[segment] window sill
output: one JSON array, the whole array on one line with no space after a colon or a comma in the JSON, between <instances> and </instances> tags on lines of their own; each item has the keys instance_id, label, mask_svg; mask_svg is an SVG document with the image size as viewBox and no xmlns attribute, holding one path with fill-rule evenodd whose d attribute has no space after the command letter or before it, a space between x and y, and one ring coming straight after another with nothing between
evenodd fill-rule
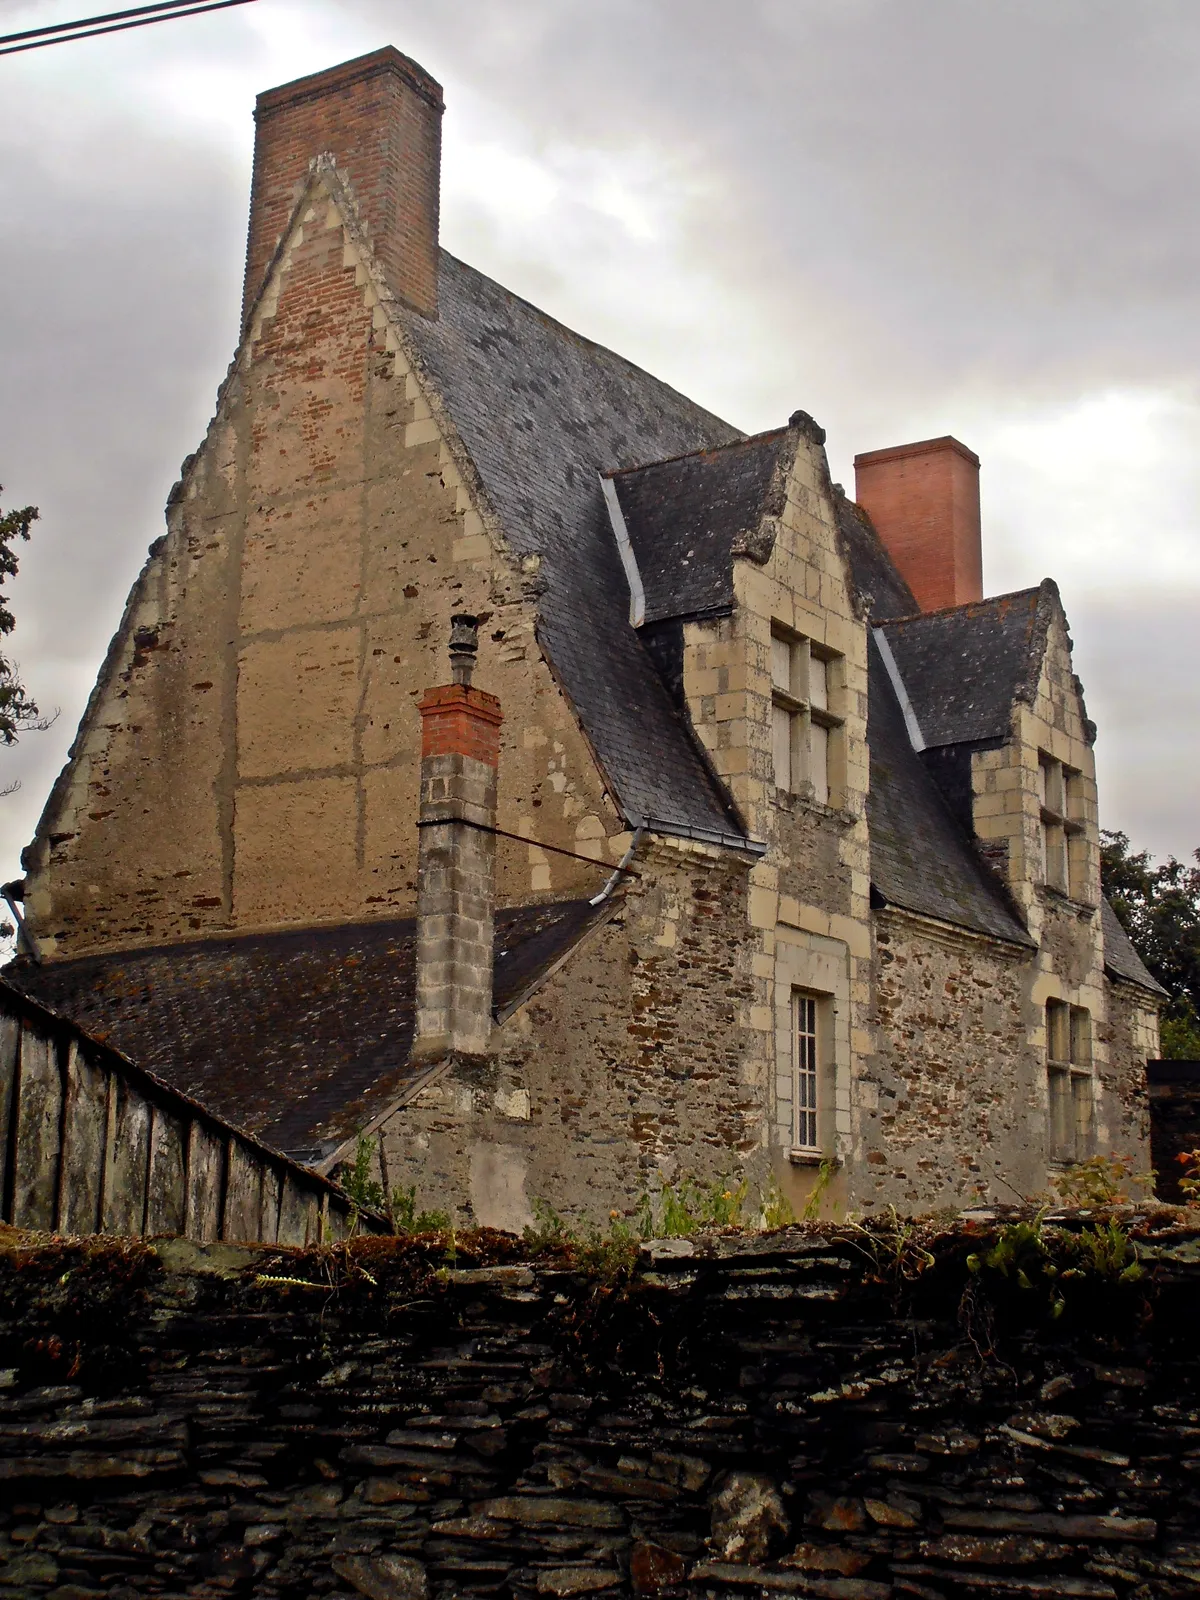
<instances>
[{"instance_id":1,"label":"window sill","mask_svg":"<svg viewBox=\"0 0 1200 1600\"><path fill-rule=\"evenodd\" d=\"M803 1148L791 1148L788 1152L788 1160L793 1166L816 1167L826 1165L832 1169L838 1169L842 1164L841 1157L825 1151Z\"/></svg>"},{"instance_id":2,"label":"window sill","mask_svg":"<svg viewBox=\"0 0 1200 1600\"><path fill-rule=\"evenodd\" d=\"M810 815L818 819L831 821L841 828L849 828L860 820L857 814L844 808L832 806L800 793L793 793L777 788L774 792L772 804L780 811Z\"/></svg>"},{"instance_id":3,"label":"window sill","mask_svg":"<svg viewBox=\"0 0 1200 1600\"><path fill-rule=\"evenodd\" d=\"M1040 898L1072 912L1081 920L1087 920L1094 917L1098 909L1096 905L1078 900L1059 888L1047 883L1042 883L1035 886Z\"/></svg>"}]
</instances>

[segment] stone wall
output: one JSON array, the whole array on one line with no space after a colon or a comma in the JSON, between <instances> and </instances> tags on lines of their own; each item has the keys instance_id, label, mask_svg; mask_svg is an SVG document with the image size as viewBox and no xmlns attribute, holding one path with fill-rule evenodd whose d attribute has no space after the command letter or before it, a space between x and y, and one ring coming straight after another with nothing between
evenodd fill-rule
<instances>
[{"instance_id":1,"label":"stone wall","mask_svg":"<svg viewBox=\"0 0 1200 1600\"><path fill-rule=\"evenodd\" d=\"M0 1237L0 1593L71 1600L224 1595L385 1600L486 1596L662 1595L664 1600L783 1593L839 1600L959 1600L986 1595L1134 1600L1193 1595L1200 1586L1200 1498L1195 1471L1200 1372L1193 1331L1200 1302L1197 1233L1175 1213L1134 1224L1150 1276L1135 1285L1083 1275L1054 1318L1042 1279L1026 1292L995 1272L970 1273L965 1255L987 1251L980 1227L909 1239L813 1229L648 1245L629 1284L554 1253L530 1261L500 1236L461 1238L451 1253L433 1241L365 1241L318 1253Z\"/></svg>"},{"instance_id":2,"label":"stone wall","mask_svg":"<svg viewBox=\"0 0 1200 1600\"><path fill-rule=\"evenodd\" d=\"M856 1123L863 1150L861 1192L856 1188L853 1204L894 1202L905 1212L968 1203L982 1196L1033 1196L1046 1192L1047 1168L1043 1133L1046 1128L1044 1059L1029 1046L1031 965L1027 952L947 929L941 934L929 922L892 910L875 913L877 1051L870 1065L869 1082L861 1086Z\"/></svg>"},{"instance_id":3,"label":"stone wall","mask_svg":"<svg viewBox=\"0 0 1200 1600\"><path fill-rule=\"evenodd\" d=\"M521 1228L532 1220L534 1200L542 1199L572 1219L606 1223L611 1210L632 1208L644 1188L684 1174L708 1180L745 1171L757 1185L768 1178L768 1058L750 1049L751 1034L737 1026L755 1000L754 939L746 918L748 867L725 853L685 841L659 840L638 852L635 878L613 904L611 917L495 1032L491 1062L460 1065L439 1074L385 1124L381 1135L390 1182L416 1186L421 1204L445 1208L463 1224Z\"/></svg>"}]
</instances>

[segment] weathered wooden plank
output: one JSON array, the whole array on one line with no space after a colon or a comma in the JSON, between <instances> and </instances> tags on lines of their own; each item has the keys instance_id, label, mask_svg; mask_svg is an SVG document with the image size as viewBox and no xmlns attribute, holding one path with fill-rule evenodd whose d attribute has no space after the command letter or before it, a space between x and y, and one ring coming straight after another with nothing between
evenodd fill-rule
<instances>
[{"instance_id":1,"label":"weathered wooden plank","mask_svg":"<svg viewBox=\"0 0 1200 1600\"><path fill-rule=\"evenodd\" d=\"M107 1211L102 1221L103 1231L136 1237L143 1235L150 1136L150 1107L139 1094L122 1081L115 1079L116 1101L116 1120L111 1165L111 1183L107 1185Z\"/></svg>"},{"instance_id":2,"label":"weathered wooden plank","mask_svg":"<svg viewBox=\"0 0 1200 1600\"><path fill-rule=\"evenodd\" d=\"M282 1171L265 1160L262 1165L261 1198L261 1209L259 1237L263 1242L272 1243L277 1241L281 1207L283 1176Z\"/></svg>"},{"instance_id":3,"label":"weathered wooden plank","mask_svg":"<svg viewBox=\"0 0 1200 1600\"><path fill-rule=\"evenodd\" d=\"M214 1242L219 1239L222 1216L226 1141L207 1130L201 1122L194 1120L189 1133L188 1166L188 1208L185 1224L186 1235L202 1242Z\"/></svg>"},{"instance_id":4,"label":"weathered wooden plank","mask_svg":"<svg viewBox=\"0 0 1200 1600\"><path fill-rule=\"evenodd\" d=\"M54 1228L57 1192L62 1086L56 1042L24 1027L19 1048L19 1081L13 1219L17 1226L47 1230Z\"/></svg>"},{"instance_id":5,"label":"weathered wooden plank","mask_svg":"<svg viewBox=\"0 0 1200 1600\"><path fill-rule=\"evenodd\" d=\"M98 1227L103 1232L110 1213L114 1180L114 1169L117 1129L117 1116L119 1097L119 1077L114 1071L107 1075L106 1094L104 1149L101 1180L101 1191Z\"/></svg>"},{"instance_id":6,"label":"weathered wooden plank","mask_svg":"<svg viewBox=\"0 0 1200 1600\"><path fill-rule=\"evenodd\" d=\"M64 1124L64 1143L59 1207L60 1227L68 1233L91 1234L99 1229L101 1189L105 1150L107 1095L107 1074L86 1056L76 1042L71 1043L67 1068L68 1102Z\"/></svg>"},{"instance_id":7,"label":"weathered wooden plank","mask_svg":"<svg viewBox=\"0 0 1200 1600\"><path fill-rule=\"evenodd\" d=\"M330 1198L325 1209L324 1235L326 1242L334 1242L347 1238L351 1232L351 1208L336 1199Z\"/></svg>"},{"instance_id":8,"label":"weathered wooden plank","mask_svg":"<svg viewBox=\"0 0 1200 1600\"><path fill-rule=\"evenodd\" d=\"M298 1246L311 1245L317 1243L319 1227L319 1205L315 1191L304 1189L290 1173L285 1176L282 1189L277 1234L277 1243Z\"/></svg>"},{"instance_id":9,"label":"weathered wooden plank","mask_svg":"<svg viewBox=\"0 0 1200 1600\"><path fill-rule=\"evenodd\" d=\"M184 1232L186 1220L186 1172L185 1127L179 1120L156 1107L153 1115L150 1148L146 1219L146 1232L148 1236L164 1234L178 1235Z\"/></svg>"},{"instance_id":10,"label":"weathered wooden plank","mask_svg":"<svg viewBox=\"0 0 1200 1600\"><path fill-rule=\"evenodd\" d=\"M0 1016L0 1220L11 1221L11 1192L13 1175L9 1171L9 1149L14 1110L18 1091L18 1057L21 1026L19 1019L14 1016Z\"/></svg>"},{"instance_id":11,"label":"weathered wooden plank","mask_svg":"<svg viewBox=\"0 0 1200 1600\"><path fill-rule=\"evenodd\" d=\"M226 1241L254 1242L260 1238L262 1164L252 1150L235 1137L230 1137L229 1155L222 1237Z\"/></svg>"}]
</instances>

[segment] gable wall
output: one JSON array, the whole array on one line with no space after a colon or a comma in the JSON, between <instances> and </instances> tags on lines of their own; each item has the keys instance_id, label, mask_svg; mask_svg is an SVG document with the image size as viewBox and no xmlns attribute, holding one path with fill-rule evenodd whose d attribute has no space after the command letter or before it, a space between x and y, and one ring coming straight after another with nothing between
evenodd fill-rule
<instances>
[{"instance_id":1,"label":"gable wall","mask_svg":"<svg viewBox=\"0 0 1200 1600\"><path fill-rule=\"evenodd\" d=\"M169 528L138 583L107 674L81 729L75 757L45 813L27 863L29 927L50 957L203 936L214 931L402 914L414 911L420 693L448 677L449 615L462 609L484 617L476 682L501 698L500 827L606 861L621 856L626 840L605 841L621 827L585 741L537 648L528 574L489 536L402 351L367 270L335 207L318 185L261 304L208 436L169 515ZM597 891L604 871L501 839L498 851L499 903Z\"/></svg>"},{"instance_id":2,"label":"gable wall","mask_svg":"<svg viewBox=\"0 0 1200 1600\"><path fill-rule=\"evenodd\" d=\"M1135 1154L1143 1168L1149 1164L1144 1061L1157 1053L1157 1020L1152 1007L1123 1000L1121 1020L1110 1014L1115 988L1105 976L1100 907L1100 855L1094 753L1071 657L1071 643L1062 611L1056 606L1049 625L1042 668L1033 701L1015 703L1011 737L1004 746L972 756L975 829L1019 904L1039 951L1030 973L1028 1044L1040 1097L1039 1127L1045 1129L1047 1113L1045 1006L1052 999L1087 1008L1092 1020L1092 1049L1096 1086L1095 1149ZM1083 832L1072 844L1083 891L1071 900L1042 884L1039 751L1081 773Z\"/></svg>"}]
</instances>

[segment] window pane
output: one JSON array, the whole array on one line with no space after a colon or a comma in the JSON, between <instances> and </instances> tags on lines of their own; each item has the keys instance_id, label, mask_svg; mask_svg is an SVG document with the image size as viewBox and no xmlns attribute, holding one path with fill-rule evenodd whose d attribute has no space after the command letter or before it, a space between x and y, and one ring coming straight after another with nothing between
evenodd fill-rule
<instances>
[{"instance_id":1,"label":"window pane","mask_svg":"<svg viewBox=\"0 0 1200 1600\"><path fill-rule=\"evenodd\" d=\"M1088 1066L1091 1062L1091 1048L1090 1015L1086 1009L1073 1007L1070 1014L1070 1059L1073 1064L1079 1066Z\"/></svg>"},{"instance_id":2,"label":"window pane","mask_svg":"<svg viewBox=\"0 0 1200 1600\"><path fill-rule=\"evenodd\" d=\"M1070 1059L1069 1007L1060 1002L1052 1001L1047 1004L1046 1016L1047 1026L1047 1049L1048 1059L1053 1062L1067 1063Z\"/></svg>"},{"instance_id":3,"label":"window pane","mask_svg":"<svg viewBox=\"0 0 1200 1600\"><path fill-rule=\"evenodd\" d=\"M792 791L791 753L793 714L775 704L772 708L772 731L775 784L780 789Z\"/></svg>"},{"instance_id":4,"label":"window pane","mask_svg":"<svg viewBox=\"0 0 1200 1600\"><path fill-rule=\"evenodd\" d=\"M818 1147L817 1111L818 1071L817 1003L812 997L796 994L793 998L794 1032L794 1058L796 1121L795 1136L798 1147L814 1149Z\"/></svg>"},{"instance_id":5,"label":"window pane","mask_svg":"<svg viewBox=\"0 0 1200 1600\"><path fill-rule=\"evenodd\" d=\"M792 692L792 664L793 647L789 641L772 635L771 646L771 667L773 687L788 693Z\"/></svg>"},{"instance_id":6,"label":"window pane","mask_svg":"<svg viewBox=\"0 0 1200 1600\"><path fill-rule=\"evenodd\" d=\"M1058 824L1044 824L1045 883L1063 892L1067 890L1066 865L1066 842L1063 830Z\"/></svg>"},{"instance_id":7,"label":"window pane","mask_svg":"<svg viewBox=\"0 0 1200 1600\"><path fill-rule=\"evenodd\" d=\"M1050 759L1043 759L1040 764L1043 793L1042 804L1057 816L1062 816L1064 812L1063 779L1063 770L1060 762Z\"/></svg>"},{"instance_id":8,"label":"window pane","mask_svg":"<svg viewBox=\"0 0 1200 1600\"><path fill-rule=\"evenodd\" d=\"M1093 1084L1090 1074L1072 1074L1071 1087L1073 1104L1074 1160L1084 1160L1091 1154L1092 1138Z\"/></svg>"},{"instance_id":9,"label":"window pane","mask_svg":"<svg viewBox=\"0 0 1200 1600\"><path fill-rule=\"evenodd\" d=\"M1048 1075L1050 1154L1053 1160L1072 1160L1074 1155L1073 1107L1069 1072L1051 1068Z\"/></svg>"},{"instance_id":10,"label":"window pane","mask_svg":"<svg viewBox=\"0 0 1200 1600\"><path fill-rule=\"evenodd\" d=\"M1064 768L1066 815L1070 818L1079 821L1083 820L1085 806L1082 773Z\"/></svg>"},{"instance_id":11,"label":"window pane","mask_svg":"<svg viewBox=\"0 0 1200 1600\"><path fill-rule=\"evenodd\" d=\"M813 655L810 659L809 674L809 700L812 707L821 710L828 710L828 673L829 663Z\"/></svg>"},{"instance_id":12,"label":"window pane","mask_svg":"<svg viewBox=\"0 0 1200 1600\"><path fill-rule=\"evenodd\" d=\"M809 756L808 775L812 785L814 798L821 803L827 803L829 798L828 771L828 755L830 730L814 723L809 725Z\"/></svg>"}]
</instances>

